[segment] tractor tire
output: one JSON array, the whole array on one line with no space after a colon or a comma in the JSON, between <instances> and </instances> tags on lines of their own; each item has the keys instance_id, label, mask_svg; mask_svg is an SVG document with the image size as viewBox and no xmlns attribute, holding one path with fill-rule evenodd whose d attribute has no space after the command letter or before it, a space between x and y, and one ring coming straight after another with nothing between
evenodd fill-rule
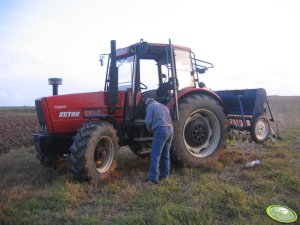
<instances>
[{"instance_id":1,"label":"tractor tire","mask_svg":"<svg viewBox=\"0 0 300 225\"><path fill-rule=\"evenodd\" d=\"M223 149L225 149L226 143L226 127L225 123L226 119L223 109L212 97L203 94L195 95L195 94L186 97L179 101L179 121L174 121L174 137L172 145L171 158L175 163L190 167L197 167L216 161L219 157Z\"/></svg>"},{"instance_id":2,"label":"tractor tire","mask_svg":"<svg viewBox=\"0 0 300 225\"><path fill-rule=\"evenodd\" d=\"M46 167L53 167L55 166L55 162L58 158L57 156L52 153L46 153L42 152L42 151L38 145L35 149L36 149L36 156L40 162L41 164L42 165Z\"/></svg>"},{"instance_id":3,"label":"tractor tire","mask_svg":"<svg viewBox=\"0 0 300 225\"><path fill-rule=\"evenodd\" d=\"M71 156L72 171L77 179L81 181L85 180L90 181L95 184L99 184L108 178L115 169L117 164L118 148L119 150L118 142L118 138L117 133L112 124L105 122L88 122L81 128L73 139L73 143L70 148Z\"/></svg>"},{"instance_id":4,"label":"tractor tire","mask_svg":"<svg viewBox=\"0 0 300 225\"><path fill-rule=\"evenodd\" d=\"M269 121L265 116L260 116L255 120L250 129L250 132L252 140L257 143L264 143L269 137L271 130L270 126Z\"/></svg>"}]
</instances>

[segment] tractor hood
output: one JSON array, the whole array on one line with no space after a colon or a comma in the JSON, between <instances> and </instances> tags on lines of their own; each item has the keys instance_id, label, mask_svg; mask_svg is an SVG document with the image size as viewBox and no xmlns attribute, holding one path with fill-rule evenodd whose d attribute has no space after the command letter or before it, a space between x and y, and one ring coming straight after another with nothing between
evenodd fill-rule
<instances>
[{"instance_id":1,"label":"tractor hood","mask_svg":"<svg viewBox=\"0 0 300 225\"><path fill-rule=\"evenodd\" d=\"M108 92L104 91L106 92L99 92L83 93L71 94L61 95L55 96L45 97L45 99L47 103L47 107L49 110L64 109L82 109L87 107L91 108L102 107L108 107Z\"/></svg>"},{"instance_id":2,"label":"tractor hood","mask_svg":"<svg viewBox=\"0 0 300 225\"><path fill-rule=\"evenodd\" d=\"M39 99L35 101L39 122L44 126L42 127L47 127L47 131L50 133L74 133L79 128L80 128L84 121L89 119L91 115L110 115L116 119L116 121L121 122L123 121L124 106L125 100L125 91L120 91L118 95L118 101L116 105L116 109L112 115L110 112L109 97L108 92L104 91L99 92L83 93L62 95L46 97Z\"/></svg>"}]
</instances>

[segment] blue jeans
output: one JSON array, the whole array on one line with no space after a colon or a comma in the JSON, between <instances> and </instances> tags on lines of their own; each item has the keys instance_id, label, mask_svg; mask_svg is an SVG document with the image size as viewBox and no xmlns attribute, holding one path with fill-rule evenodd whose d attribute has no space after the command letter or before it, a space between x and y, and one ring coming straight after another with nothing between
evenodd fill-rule
<instances>
[{"instance_id":1,"label":"blue jeans","mask_svg":"<svg viewBox=\"0 0 300 225\"><path fill-rule=\"evenodd\" d=\"M152 145L151 160L151 164L148 178L153 181L158 181L158 178L165 178L169 176L170 170L170 150L171 144L173 137L173 128L167 127L159 127L155 129L153 137Z\"/></svg>"}]
</instances>

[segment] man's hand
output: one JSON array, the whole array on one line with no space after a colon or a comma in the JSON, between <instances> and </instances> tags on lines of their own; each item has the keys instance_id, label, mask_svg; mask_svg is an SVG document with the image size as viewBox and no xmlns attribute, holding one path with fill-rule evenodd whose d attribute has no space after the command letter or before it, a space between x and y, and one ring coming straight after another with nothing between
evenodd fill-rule
<instances>
[{"instance_id":1,"label":"man's hand","mask_svg":"<svg viewBox=\"0 0 300 225\"><path fill-rule=\"evenodd\" d=\"M147 131L148 129L149 133L152 133L152 131L151 127L148 127L147 125Z\"/></svg>"}]
</instances>

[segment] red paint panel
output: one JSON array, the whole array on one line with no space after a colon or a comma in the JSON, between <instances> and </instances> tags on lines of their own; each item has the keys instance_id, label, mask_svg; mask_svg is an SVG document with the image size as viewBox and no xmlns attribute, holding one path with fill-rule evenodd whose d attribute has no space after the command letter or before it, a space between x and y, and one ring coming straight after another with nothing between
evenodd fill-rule
<instances>
[{"instance_id":1,"label":"red paint panel","mask_svg":"<svg viewBox=\"0 0 300 225\"><path fill-rule=\"evenodd\" d=\"M133 55L133 52L131 52L130 48L135 48L136 46L140 46L141 44L142 43L137 43L130 46L118 49L117 48L116 56L117 54L117 58L121 58L127 56ZM191 48L177 45L172 45L173 49L176 49L191 52ZM169 46L169 44L153 43L148 43L148 47L154 46L161 47L165 47Z\"/></svg>"},{"instance_id":2,"label":"red paint panel","mask_svg":"<svg viewBox=\"0 0 300 225\"><path fill-rule=\"evenodd\" d=\"M62 109L91 108L108 107L108 92L93 92L91 93L84 93L74 94L62 95L47 97L48 108L51 109ZM123 107L124 105L125 91L120 91L119 93L119 97L117 107Z\"/></svg>"},{"instance_id":3,"label":"red paint panel","mask_svg":"<svg viewBox=\"0 0 300 225\"><path fill-rule=\"evenodd\" d=\"M82 126L83 120L83 115L82 110L78 109L67 109L69 110L61 109L52 109L54 110L49 110L53 126L53 129L54 133L70 133L74 132L79 128Z\"/></svg>"},{"instance_id":4,"label":"red paint panel","mask_svg":"<svg viewBox=\"0 0 300 225\"><path fill-rule=\"evenodd\" d=\"M130 54L130 47L124 47L126 48L117 49L116 54L118 58L125 56Z\"/></svg>"},{"instance_id":5,"label":"red paint panel","mask_svg":"<svg viewBox=\"0 0 300 225\"><path fill-rule=\"evenodd\" d=\"M95 92L91 93L85 93L62 95L48 97L43 99L47 105L48 108L43 112L49 112L49 118L47 118L47 113L45 113L46 120L49 133L72 133L77 131L77 129L81 127L84 122L84 112L88 112L90 110L98 110L104 114L108 114L108 92ZM125 91L120 91L119 93L118 104L116 105L117 109L113 115L110 116L114 117L118 122L123 123L123 113L125 98Z\"/></svg>"}]
</instances>

